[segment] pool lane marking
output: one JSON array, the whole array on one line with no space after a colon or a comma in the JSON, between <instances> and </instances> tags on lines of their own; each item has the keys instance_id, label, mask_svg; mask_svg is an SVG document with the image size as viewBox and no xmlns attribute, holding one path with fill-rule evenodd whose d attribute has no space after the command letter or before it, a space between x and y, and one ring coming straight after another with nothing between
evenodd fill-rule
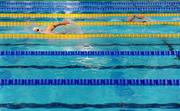
<instances>
[{"instance_id":1,"label":"pool lane marking","mask_svg":"<svg viewBox=\"0 0 180 111\"><path fill-rule=\"evenodd\" d=\"M88 108L99 109L116 108L125 108L142 109L148 108L153 109L151 108L160 109L179 109L180 107L180 103L149 103L151 104L145 103L124 103L120 102L114 103L102 103L98 104L90 103L78 103L71 104L73 103L68 103L54 102L41 103L37 103L35 100L34 103L26 103L28 102L22 103L18 103L15 102L11 103L2 103L0 104L0 108L13 109L17 110L18 109L28 109L26 108L33 109L40 109L38 108L49 109L57 108L62 109L62 108L71 109L81 109ZM85 97L90 95L84 95ZM129 111L131 111L130 109Z\"/></svg>"},{"instance_id":2,"label":"pool lane marking","mask_svg":"<svg viewBox=\"0 0 180 111\"><path fill-rule=\"evenodd\" d=\"M13 13L11 12L18 13L25 13L29 12L34 13L52 13L56 12L61 13L62 11L62 13L70 11L74 13L79 12L83 12L90 13L94 12L94 13L98 12L101 13L105 13L109 12L118 13L122 12L123 13L132 13L132 12L136 13L140 13L139 10L140 9L144 11L146 13L154 12L155 13L179 13L180 10L179 7L158 7L160 6L154 7L143 7L139 6L137 10L137 7L130 7L99 7L48 7L44 8L36 7L19 7L21 8L14 7L10 7L6 8L0 7L0 11L3 13Z\"/></svg>"},{"instance_id":3,"label":"pool lane marking","mask_svg":"<svg viewBox=\"0 0 180 111\"><path fill-rule=\"evenodd\" d=\"M77 22L78 25L83 26L109 26L114 25L112 26L123 25L134 25L143 26L158 25L166 25L170 26L168 25L176 26L180 26L180 22L149 22L145 23L139 22ZM0 26L31 26L32 24L41 25L49 25L57 22L0 22Z\"/></svg>"},{"instance_id":4,"label":"pool lane marking","mask_svg":"<svg viewBox=\"0 0 180 111\"><path fill-rule=\"evenodd\" d=\"M53 85L60 86L67 85L67 86L71 85L78 86L113 86L180 86L180 79L87 79L56 79L45 79L41 78L43 79L0 79L0 86L12 86L16 85L21 86L42 86L40 85L55 86Z\"/></svg>"},{"instance_id":5,"label":"pool lane marking","mask_svg":"<svg viewBox=\"0 0 180 111\"><path fill-rule=\"evenodd\" d=\"M47 2L43 1L39 2L38 1L34 2L28 2L22 1L16 2L18 1L11 2L5 1L7 2L0 2L0 6L12 7L13 6L32 6L41 7L54 6L58 7L56 6L68 6L66 5L71 6L132 6L134 4L140 6L170 6L179 5L180 3L178 2L171 1L167 2L157 1L159 2L149 2L141 1L139 2L133 1L133 3L130 1L126 2L122 1L118 2L120 1L112 2L72 2L74 1L65 2L61 1L57 2Z\"/></svg>"},{"instance_id":6,"label":"pool lane marking","mask_svg":"<svg viewBox=\"0 0 180 111\"><path fill-rule=\"evenodd\" d=\"M0 39L22 39L26 38L35 39L78 39L95 38L180 38L180 34L0 34Z\"/></svg>"},{"instance_id":7,"label":"pool lane marking","mask_svg":"<svg viewBox=\"0 0 180 111\"><path fill-rule=\"evenodd\" d=\"M180 56L180 51L176 50L178 51L0 51L0 56Z\"/></svg>"},{"instance_id":8,"label":"pool lane marking","mask_svg":"<svg viewBox=\"0 0 180 111\"><path fill-rule=\"evenodd\" d=\"M170 44L164 39L162 39L163 43L168 47L170 51L174 51L175 50L173 46ZM179 60L180 60L180 56L176 56L176 59Z\"/></svg>"},{"instance_id":9,"label":"pool lane marking","mask_svg":"<svg viewBox=\"0 0 180 111\"><path fill-rule=\"evenodd\" d=\"M17 18L89 18L104 17L113 17L117 16L118 17L123 17L132 16L135 14L35 14L27 13L29 14L24 13L24 14L19 13L15 14L9 13L1 13L0 16L1 17ZM178 16L179 18L180 14L178 13L158 13L160 14L156 13L151 13L153 14L139 14L143 16L156 17L156 16L159 17L157 16L161 17L174 16Z\"/></svg>"},{"instance_id":10,"label":"pool lane marking","mask_svg":"<svg viewBox=\"0 0 180 111\"><path fill-rule=\"evenodd\" d=\"M78 109L78 110L87 108L99 109L116 108L124 108L129 109L127 108L136 109L143 109L147 108L152 109L158 109L162 110L166 109L170 110L171 109L178 109L180 108L180 104L179 102L175 103L176 102L170 103L143 103L143 100L142 103L135 103L136 101L131 102L133 103L116 102L118 103L98 103L100 104L88 103L89 102L85 103L71 103L53 102L41 103L37 103L37 101L35 101L30 103L25 102L25 103L20 102L16 103L17 102L7 103L2 103L0 104L0 108L13 109L17 110L18 109L38 109L42 108L46 110L47 109L55 109L59 108L60 109L64 108L69 109ZM159 94L162 92L157 92L153 94ZM84 96L86 97L90 95L88 94L87 96L86 94ZM97 93L101 93L101 92L99 92ZM133 111L131 110L130 110L128 111ZM121 88L120 86L119 88ZM79 91L81 91L80 89ZM166 92L165 94L167 94ZM174 96L173 94L172 96Z\"/></svg>"},{"instance_id":11,"label":"pool lane marking","mask_svg":"<svg viewBox=\"0 0 180 111\"><path fill-rule=\"evenodd\" d=\"M97 65L99 66L90 65L86 66L87 65L73 65L61 66L45 65L42 66L38 65L10 65L6 66L8 65L4 66L5 65L1 66L0 65L0 69L40 69L38 70L53 69L51 70L56 69L54 70L61 69L91 69L106 70L111 70L126 69L147 69L145 70L152 69L160 70L163 69L180 69L180 65L167 65L161 66L163 65L158 66L150 65L121 65L105 66L101 66Z\"/></svg>"}]
</instances>

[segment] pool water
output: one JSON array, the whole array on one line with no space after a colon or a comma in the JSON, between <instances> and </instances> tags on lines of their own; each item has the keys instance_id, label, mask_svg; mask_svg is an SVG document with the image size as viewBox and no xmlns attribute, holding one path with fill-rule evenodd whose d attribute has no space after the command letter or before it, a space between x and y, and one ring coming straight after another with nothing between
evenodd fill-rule
<instances>
[{"instance_id":1,"label":"pool water","mask_svg":"<svg viewBox=\"0 0 180 111\"><path fill-rule=\"evenodd\" d=\"M109 34L107 33L116 34L151 34L155 33L160 34L167 34L180 33L180 27L175 26L171 25L158 25L154 24L156 25L143 26L133 25L117 25L97 26L99 25L94 26L90 26L86 25L87 26L81 26L83 33L90 34ZM1 34L18 33L24 34L31 33L29 34L36 33L32 30L33 28L33 24L36 22L60 22L64 20L66 20L66 18L43 18L17 18L19 19L13 18L0 18L0 20L8 22L27 22L32 23L32 25L24 26L9 26L3 27L5 26L0 26L1 31L0 29ZM79 18L69 19L71 20L78 23L79 22L122 22L127 21L127 17L100 17L98 18ZM178 22L180 21L180 17L175 16L173 17L152 17L150 18L154 21L167 22ZM63 29L63 26L56 28L57 33L58 32ZM43 29L47 26L41 26L42 30Z\"/></svg>"},{"instance_id":2,"label":"pool water","mask_svg":"<svg viewBox=\"0 0 180 111\"><path fill-rule=\"evenodd\" d=\"M31 111L35 110L40 111L121 111L178 111L180 98L180 90L179 86L0 86L0 111L10 111L14 110L27 111ZM146 56L77 56L22 56L0 56L0 79L60 79L137 79L179 79L180 63L180 58L173 56L166 56L162 57L152 56L154 57ZM180 42L179 38L91 38L87 39L50 40L46 39L0 39L0 51L9 50L44 51L104 51L117 50L142 51L146 50L150 51L158 50L156 51L168 50L173 51L180 50ZM111 26L82 26L83 33L92 34L96 33L101 34L165 34L169 33L174 34L179 34L180 30L179 26L161 25L142 26L132 25L115 25ZM0 34L37 34L32 31L33 26L10 26L0 26ZM57 19L49 18L5 18L1 17L0 22L53 22L62 21L66 18L55 18ZM121 22L128 17L101 17L97 18L74 18L73 21L78 22L111 22L116 21ZM157 16L155 17L150 17L155 21L180 22L180 18L176 16L165 17ZM114 107L116 104L122 104L118 107ZM164 108L162 104L166 104ZM41 108L37 108L38 104Z\"/></svg>"}]
</instances>

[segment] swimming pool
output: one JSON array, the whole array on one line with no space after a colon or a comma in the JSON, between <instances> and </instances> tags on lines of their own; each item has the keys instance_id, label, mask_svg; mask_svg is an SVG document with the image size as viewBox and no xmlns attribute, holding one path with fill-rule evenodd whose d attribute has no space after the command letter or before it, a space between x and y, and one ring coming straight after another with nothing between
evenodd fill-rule
<instances>
[{"instance_id":1,"label":"swimming pool","mask_svg":"<svg viewBox=\"0 0 180 111\"><path fill-rule=\"evenodd\" d=\"M177 10L172 13L168 12L168 9L162 12L167 11L166 17L157 14L154 16L149 16L152 20L160 22L167 22L164 24L155 24L146 26L146 24L129 24L126 22L127 16L123 16L124 12L117 12L122 16L105 16L95 17L88 15L81 15L88 12L78 13L78 16L74 17L70 17L70 19L80 24L82 29L85 34L93 34L117 34L176 34L177 38L166 37L158 38L159 37L149 38L143 37L143 38L105 37L101 36L96 38L91 37L79 39L44 39L36 38L38 39L20 38L22 39L9 38L2 34L38 34L32 31L33 23L48 23L60 21L68 18L66 13L77 13L71 10L71 12L67 11L64 15L56 17L51 17L47 18L42 16L40 17L35 17L38 13L36 12L27 12L27 15L17 15L22 11L13 14L9 9L2 15L0 15L0 42L1 52L4 51L180 51L180 45L179 37L180 29L178 24L180 21L179 15L177 15ZM0 107L2 111L20 110L25 111L30 111L34 110L43 111L71 111L73 110L82 111L153 111L170 110L175 111L179 109L180 93L179 85L172 85L168 86L164 85L141 85L137 86L131 85L95 85L91 86L81 85L36 85L32 86L24 85L2 85L2 81L0 81L1 86ZM113 80L117 79L126 80L130 79L143 80L149 79L154 80L179 80L180 58L177 56L99 56L29 56L1 56L0 57L0 79L72 79L106 79ZM14 2L0 2L2 10L9 3L14 7L22 7L22 3ZM28 7L35 11L30 5L35 2L28 2L22 2ZM66 2L74 5L81 2ZM166 25L171 22L176 22L176 25ZM104 23L112 23L116 22L112 25L108 25ZM26 17L31 13L35 16ZM41 10L43 14L49 13ZM56 1L53 5L60 3ZM84 24L86 23L91 23L94 25ZM102 2L97 2L96 6ZM115 23L125 23L118 25ZM65 13L56 11L56 13ZM172 16L168 16L168 14L173 14ZM89 14L93 14L96 12L92 12ZM130 14L137 12L129 12ZM10 13L15 15L7 15ZM100 22L104 22L103 26ZM30 26L26 24L30 22ZM101 13L104 11L100 12L95 13Z\"/></svg>"}]
</instances>

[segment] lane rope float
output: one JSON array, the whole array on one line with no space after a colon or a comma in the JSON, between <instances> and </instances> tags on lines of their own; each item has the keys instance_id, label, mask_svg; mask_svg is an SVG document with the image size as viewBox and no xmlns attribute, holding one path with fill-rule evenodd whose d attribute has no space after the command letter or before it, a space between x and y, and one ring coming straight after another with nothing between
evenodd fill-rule
<instances>
[{"instance_id":1,"label":"lane rope float","mask_svg":"<svg viewBox=\"0 0 180 111\"><path fill-rule=\"evenodd\" d=\"M104 26L115 25L113 26L122 25L136 25L141 26L156 25L169 25L176 26L180 26L180 22L144 22L146 23L138 22L76 22L78 25L83 26ZM0 26L31 26L32 24L32 22L5 22L0 22ZM45 25L43 26L47 25L46 26L57 22L33 22L34 23L37 25Z\"/></svg>"},{"instance_id":2,"label":"lane rope float","mask_svg":"<svg viewBox=\"0 0 180 111\"><path fill-rule=\"evenodd\" d=\"M180 51L0 51L0 56L152 56L150 57L155 56L180 56Z\"/></svg>"},{"instance_id":3,"label":"lane rope float","mask_svg":"<svg viewBox=\"0 0 180 111\"><path fill-rule=\"evenodd\" d=\"M99 86L108 85L112 86L116 85L121 86L180 86L180 79L0 79L0 86L8 86L17 85L21 86L21 85L25 86L29 86L29 85L33 86L48 85L70 85L87 86Z\"/></svg>"},{"instance_id":4,"label":"lane rope float","mask_svg":"<svg viewBox=\"0 0 180 111\"><path fill-rule=\"evenodd\" d=\"M172 1L164 2L160 1L154 2L144 2L140 1L138 2L136 1L132 3L133 2L124 2L120 1L112 2L76 2L72 1L66 2L61 1L57 2L51 1L53 2L47 2L43 1L39 2L38 1L34 2L27 2L21 1L17 2L17 1L12 2L6 1L1 1L0 4L1 8L2 6L4 7L21 6L35 6L42 7L59 6L68 6L66 5L75 6L103 6L101 7L106 6L133 6L133 4L137 5L138 6L167 6L176 5L180 5L180 2L173 2L175 1L171 2Z\"/></svg>"},{"instance_id":5,"label":"lane rope float","mask_svg":"<svg viewBox=\"0 0 180 111\"><path fill-rule=\"evenodd\" d=\"M123 17L132 16L135 14L34 14L30 13L26 14L15 13L17 14L9 13L0 13L0 17L16 18L90 18L105 17ZM162 17L175 16L179 17L180 15L180 13L153 13L151 14L141 14L139 15L150 17L157 17L155 16Z\"/></svg>"},{"instance_id":6,"label":"lane rope float","mask_svg":"<svg viewBox=\"0 0 180 111\"><path fill-rule=\"evenodd\" d=\"M39 39L77 39L94 38L180 38L180 34L0 34L0 39L20 39L24 38Z\"/></svg>"},{"instance_id":7,"label":"lane rope float","mask_svg":"<svg viewBox=\"0 0 180 111\"><path fill-rule=\"evenodd\" d=\"M7 13L12 12L10 13L14 12L18 13L25 12L23 13L31 12L31 13L33 12L44 13L63 12L69 11L74 12L82 12L80 13L84 12L89 13L93 12L98 13L96 12L101 13L106 13L111 12L115 13L116 12L121 13L119 12L124 13L131 12L135 13L139 13L139 9L140 9L144 12L149 13L178 13L180 12L180 8L178 7L135 7L137 8L131 7L116 7L118 8L112 7L105 7L107 8L101 7L75 7L77 8L73 7L69 8L65 7L60 7L54 8L56 7L50 8L41 8L37 7L29 8L24 7L26 8L20 7L21 8L11 7L7 8L3 7L0 7L0 12Z\"/></svg>"}]
</instances>

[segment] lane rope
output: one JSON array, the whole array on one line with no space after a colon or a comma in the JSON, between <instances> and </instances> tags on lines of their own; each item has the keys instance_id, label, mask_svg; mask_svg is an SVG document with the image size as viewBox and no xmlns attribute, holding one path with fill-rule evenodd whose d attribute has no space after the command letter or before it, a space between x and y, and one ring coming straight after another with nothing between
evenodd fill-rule
<instances>
[{"instance_id":1,"label":"lane rope","mask_svg":"<svg viewBox=\"0 0 180 111\"><path fill-rule=\"evenodd\" d=\"M26 14L27 13L23 14L17 13L16 14L10 13L0 13L0 17L18 18L90 18L105 17L126 17L135 15L133 14L34 14L30 13ZM179 17L180 15L180 13L157 13L159 14L155 13L151 13L153 14L141 14L139 15L150 17L162 17L175 16Z\"/></svg>"},{"instance_id":2,"label":"lane rope","mask_svg":"<svg viewBox=\"0 0 180 111\"><path fill-rule=\"evenodd\" d=\"M105 85L112 86L116 85L117 86L180 86L180 79L0 79L0 86L11 86L15 85L24 86L31 86L50 85L70 85L87 86L101 86Z\"/></svg>"},{"instance_id":3,"label":"lane rope","mask_svg":"<svg viewBox=\"0 0 180 111\"><path fill-rule=\"evenodd\" d=\"M180 34L0 34L0 39L20 39L24 38L37 39L77 39L94 38L180 38Z\"/></svg>"},{"instance_id":4,"label":"lane rope","mask_svg":"<svg viewBox=\"0 0 180 111\"><path fill-rule=\"evenodd\" d=\"M69 11L74 12L82 12L80 13L84 12L88 13L93 12L98 13L96 12L102 13L113 12L113 13L117 12L120 13L120 12L124 13L131 12L135 13L139 13L139 9L140 9L144 12L148 13L152 12L159 13L165 13L163 12L170 13L178 13L180 12L180 8L178 7L135 7L137 8L133 7L116 7L118 8L112 7L105 7L107 8L101 7L72 7L66 8L68 7L58 7L54 8L56 7L50 8L42 8L38 7L28 8L24 7L26 8L21 7L19 8L11 7L7 8L3 7L0 7L0 12L2 13L17 12L15 13L20 12L20 13L22 12L26 13L29 12L33 13L37 12L40 13L44 13L63 12Z\"/></svg>"},{"instance_id":5,"label":"lane rope","mask_svg":"<svg viewBox=\"0 0 180 111\"><path fill-rule=\"evenodd\" d=\"M74 1L65 2L61 1L57 2L51 1L53 2L47 2L43 1L39 2L40 1L32 2L26 2L22 1L18 2L16 1L12 2L6 1L1 1L0 4L1 7L5 7L20 6L33 6L42 7L57 6L57 7L60 6L68 6L66 5L73 6L103 6L101 7L106 6L133 6L135 4L137 6L165 6L178 5L176 6L180 5L180 2L175 2L171 1L165 2L160 1L154 2L146 2L136 1L132 3L133 2L123 2L119 1L113 2L72 2Z\"/></svg>"},{"instance_id":6,"label":"lane rope","mask_svg":"<svg viewBox=\"0 0 180 111\"><path fill-rule=\"evenodd\" d=\"M180 56L180 51L0 51L0 56Z\"/></svg>"},{"instance_id":7,"label":"lane rope","mask_svg":"<svg viewBox=\"0 0 180 111\"><path fill-rule=\"evenodd\" d=\"M76 22L78 25L83 26L103 26L116 25L114 26L119 25L135 25L142 26L157 25L169 25L176 26L180 26L180 22L144 22L146 23L140 22ZM33 24L30 22L0 22L0 26L30 26ZM42 25L46 26L57 22L32 22L35 23L37 25Z\"/></svg>"}]
</instances>

